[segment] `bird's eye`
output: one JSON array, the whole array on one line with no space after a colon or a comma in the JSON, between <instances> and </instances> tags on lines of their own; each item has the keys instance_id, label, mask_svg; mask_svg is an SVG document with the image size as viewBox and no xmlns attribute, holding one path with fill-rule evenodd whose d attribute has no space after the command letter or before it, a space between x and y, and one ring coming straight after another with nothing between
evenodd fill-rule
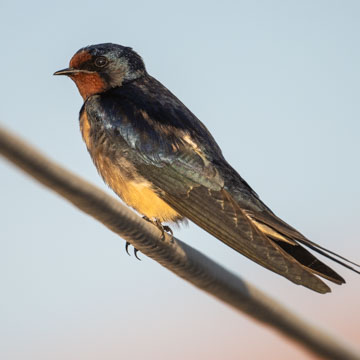
<instances>
[{"instance_id":1,"label":"bird's eye","mask_svg":"<svg viewBox=\"0 0 360 360\"><path fill-rule=\"evenodd\" d=\"M94 62L95 66L99 67L100 68L104 67L108 64L108 60L107 58L103 56L100 56L96 58Z\"/></svg>"}]
</instances>

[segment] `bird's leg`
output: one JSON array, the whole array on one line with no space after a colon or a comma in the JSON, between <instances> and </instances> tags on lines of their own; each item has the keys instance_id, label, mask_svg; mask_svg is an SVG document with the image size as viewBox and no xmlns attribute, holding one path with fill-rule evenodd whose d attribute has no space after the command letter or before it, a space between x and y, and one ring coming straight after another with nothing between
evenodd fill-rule
<instances>
[{"instance_id":1,"label":"bird's leg","mask_svg":"<svg viewBox=\"0 0 360 360\"><path fill-rule=\"evenodd\" d=\"M141 261L141 260L137 255L138 251L139 250L134 247L134 254L137 259ZM128 248L130 244L130 243L126 241L126 243L125 248L128 255L130 256L130 254L128 250Z\"/></svg>"},{"instance_id":2,"label":"bird's leg","mask_svg":"<svg viewBox=\"0 0 360 360\"><path fill-rule=\"evenodd\" d=\"M165 240L165 232L169 233L171 243L172 241L173 243L173 233L172 229L168 226L166 225L162 225L159 219L156 219L155 221L155 225L159 228L162 233L162 240Z\"/></svg>"},{"instance_id":3,"label":"bird's leg","mask_svg":"<svg viewBox=\"0 0 360 360\"><path fill-rule=\"evenodd\" d=\"M169 233L170 237L170 241L173 242L173 233L172 229L168 226L166 225L162 225L162 224L159 219L152 220L146 216L143 216L143 219L149 222L154 225L161 231L162 235L162 240L165 240L165 232Z\"/></svg>"}]
</instances>

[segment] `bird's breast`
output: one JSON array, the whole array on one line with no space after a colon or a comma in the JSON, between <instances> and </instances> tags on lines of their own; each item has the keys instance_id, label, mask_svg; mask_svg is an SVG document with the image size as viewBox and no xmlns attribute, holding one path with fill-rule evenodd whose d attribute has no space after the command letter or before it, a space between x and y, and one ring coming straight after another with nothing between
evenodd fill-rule
<instances>
[{"instance_id":1,"label":"bird's breast","mask_svg":"<svg viewBox=\"0 0 360 360\"><path fill-rule=\"evenodd\" d=\"M138 173L135 167L127 157L128 149L122 149L120 145L115 146L113 139L109 137L103 129L93 126L84 110L80 118L80 127L83 139L99 173L108 185L126 204L145 216L158 219L162 222L169 222L181 220L183 217L165 202L161 199L151 183Z\"/></svg>"}]
</instances>

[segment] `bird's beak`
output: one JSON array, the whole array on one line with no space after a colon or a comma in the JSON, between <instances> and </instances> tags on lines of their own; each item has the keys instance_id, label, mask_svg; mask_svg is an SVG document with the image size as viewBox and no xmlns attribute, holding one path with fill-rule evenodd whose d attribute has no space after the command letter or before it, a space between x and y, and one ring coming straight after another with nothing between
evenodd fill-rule
<instances>
[{"instance_id":1,"label":"bird's beak","mask_svg":"<svg viewBox=\"0 0 360 360\"><path fill-rule=\"evenodd\" d=\"M66 68L55 72L53 75L64 75L68 76L73 75L80 73L90 73L90 71L77 69L71 68Z\"/></svg>"},{"instance_id":2,"label":"bird's beak","mask_svg":"<svg viewBox=\"0 0 360 360\"><path fill-rule=\"evenodd\" d=\"M76 70L72 68L66 68L55 72L53 75L71 75L78 71L79 70Z\"/></svg>"}]
</instances>

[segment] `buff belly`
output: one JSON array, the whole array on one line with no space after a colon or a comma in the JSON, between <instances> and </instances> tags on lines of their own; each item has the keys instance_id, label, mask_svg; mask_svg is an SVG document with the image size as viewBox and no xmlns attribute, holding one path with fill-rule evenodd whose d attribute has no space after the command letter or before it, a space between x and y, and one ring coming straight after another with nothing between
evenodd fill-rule
<instances>
[{"instance_id":1,"label":"buff belly","mask_svg":"<svg viewBox=\"0 0 360 360\"><path fill-rule=\"evenodd\" d=\"M137 175L134 180L127 178L127 171L122 171L121 167L113 164L111 160L103 155L98 154L94 157L94 161L99 172L104 180L125 203L143 215L147 216L149 218L154 218L158 219L162 222L166 222L179 220L181 216L157 195L149 182Z\"/></svg>"},{"instance_id":2,"label":"buff belly","mask_svg":"<svg viewBox=\"0 0 360 360\"><path fill-rule=\"evenodd\" d=\"M159 196L154 190L151 184L145 179L137 174L133 166L124 158L119 155L117 158L109 157L103 145L94 144L91 138L91 127L85 112L80 120L80 126L83 138L98 170L103 179L124 202L141 214L151 219L155 218L163 222L175 222L184 218L165 202Z\"/></svg>"}]
</instances>

